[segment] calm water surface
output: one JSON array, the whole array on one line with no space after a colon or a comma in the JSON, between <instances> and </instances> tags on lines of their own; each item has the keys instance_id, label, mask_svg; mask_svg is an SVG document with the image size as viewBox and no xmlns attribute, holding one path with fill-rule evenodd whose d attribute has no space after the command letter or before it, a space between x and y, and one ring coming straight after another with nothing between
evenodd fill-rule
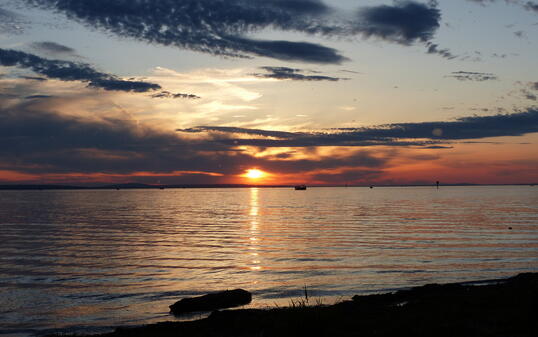
<instances>
[{"instance_id":1,"label":"calm water surface","mask_svg":"<svg viewBox=\"0 0 538 337\"><path fill-rule=\"evenodd\" d=\"M499 187L385 188L309 188L306 192L287 189L201 189L61 191L0 191L0 334L21 336L66 331L103 331L112 326L131 325L174 319L168 312L168 306L181 297L240 287L254 292L253 308L289 304L291 299L300 297L306 284L311 296L328 303L357 294L388 290L420 284L498 278L529 271L538 271L538 187L522 186Z\"/></svg>"}]
</instances>

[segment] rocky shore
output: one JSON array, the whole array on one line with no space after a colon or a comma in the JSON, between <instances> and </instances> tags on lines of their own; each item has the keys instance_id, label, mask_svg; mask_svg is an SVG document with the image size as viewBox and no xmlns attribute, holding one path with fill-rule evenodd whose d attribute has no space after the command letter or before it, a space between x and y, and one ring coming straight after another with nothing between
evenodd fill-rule
<instances>
[{"instance_id":1,"label":"rocky shore","mask_svg":"<svg viewBox=\"0 0 538 337\"><path fill-rule=\"evenodd\" d=\"M110 333L99 335L112 337L137 336L232 337L311 336L438 336L500 336L538 336L538 273L526 273L507 279L479 283L432 284L392 293L363 296L356 296L352 299L328 306L297 306L290 308L260 309L249 309L214 311L208 318L187 322L165 322L133 328L119 328Z\"/></svg>"}]
</instances>

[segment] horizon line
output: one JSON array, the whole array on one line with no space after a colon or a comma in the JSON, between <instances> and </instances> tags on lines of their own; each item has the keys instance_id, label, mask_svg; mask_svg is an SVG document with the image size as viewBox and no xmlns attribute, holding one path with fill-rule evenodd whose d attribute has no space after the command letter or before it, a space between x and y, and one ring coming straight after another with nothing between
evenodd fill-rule
<instances>
[{"instance_id":1,"label":"horizon line","mask_svg":"<svg viewBox=\"0 0 538 337\"><path fill-rule=\"evenodd\" d=\"M200 188L294 188L295 184L275 185L243 184L153 184L133 183L121 183L117 184L112 184L89 186L83 186L67 184L6 184L0 185L0 190L88 190L111 189L161 189ZM309 187L336 187L340 188L355 187L371 188L376 187L380 188L387 187L436 187L435 183L430 184L382 184L378 185L374 184L341 184L321 185L319 184L305 185ZM530 183L513 183L509 184L497 183L454 183L440 184L439 186L451 187L464 186L533 186L538 185L538 182Z\"/></svg>"}]
</instances>

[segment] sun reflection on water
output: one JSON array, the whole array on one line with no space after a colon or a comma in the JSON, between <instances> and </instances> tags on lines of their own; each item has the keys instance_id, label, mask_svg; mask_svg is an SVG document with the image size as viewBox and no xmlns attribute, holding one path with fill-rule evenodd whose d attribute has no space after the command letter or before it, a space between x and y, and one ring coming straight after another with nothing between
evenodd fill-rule
<instances>
[{"instance_id":1,"label":"sun reflection on water","mask_svg":"<svg viewBox=\"0 0 538 337\"><path fill-rule=\"evenodd\" d=\"M260 266L259 253L258 254L259 247L259 189L258 188L250 188L250 209L249 213L250 219L250 228L249 235L250 233L249 244L250 242L249 248L250 254L252 258L251 263L249 267L250 270L257 271L263 268Z\"/></svg>"}]
</instances>

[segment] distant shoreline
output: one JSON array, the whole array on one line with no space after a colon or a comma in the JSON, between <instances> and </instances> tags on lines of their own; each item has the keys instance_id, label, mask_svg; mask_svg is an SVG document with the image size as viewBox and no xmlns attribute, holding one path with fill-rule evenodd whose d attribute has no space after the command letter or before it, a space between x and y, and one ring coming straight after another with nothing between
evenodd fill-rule
<instances>
[{"instance_id":1,"label":"distant shoreline","mask_svg":"<svg viewBox=\"0 0 538 337\"><path fill-rule=\"evenodd\" d=\"M51 184L38 185L32 184L14 184L12 185L0 185L0 190L105 190L138 189L192 189L215 188L293 188L295 185L262 185L240 184L195 184L173 185L160 185L138 184L114 184L98 186L55 185ZM387 187L435 187L435 184L397 184L393 185L306 185L309 187L339 187L343 188L350 187L374 187L378 188ZM538 183L504 184L483 184L461 183L455 184L441 184L440 187L453 187L460 186L464 187L479 186L536 186Z\"/></svg>"}]
</instances>

